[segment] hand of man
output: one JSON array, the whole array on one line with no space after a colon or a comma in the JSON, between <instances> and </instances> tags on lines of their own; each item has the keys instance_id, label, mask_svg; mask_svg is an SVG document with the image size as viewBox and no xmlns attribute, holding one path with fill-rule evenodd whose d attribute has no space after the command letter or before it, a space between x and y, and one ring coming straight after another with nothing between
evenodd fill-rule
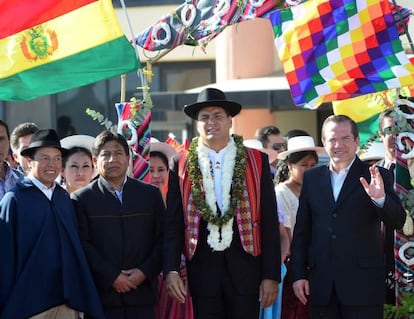
<instances>
[{"instance_id":1,"label":"hand of man","mask_svg":"<svg viewBox=\"0 0 414 319\"><path fill-rule=\"evenodd\" d=\"M131 282L126 274L120 273L113 283L112 286L116 292L117 291L119 293L124 293L128 292L132 289L135 289L135 287L133 283Z\"/></svg>"},{"instance_id":2,"label":"hand of man","mask_svg":"<svg viewBox=\"0 0 414 319\"><path fill-rule=\"evenodd\" d=\"M304 279L301 279L294 282L293 283L293 289L296 296L300 301L302 304L306 305L307 301L307 296L309 296L309 281Z\"/></svg>"},{"instance_id":3,"label":"hand of man","mask_svg":"<svg viewBox=\"0 0 414 319\"><path fill-rule=\"evenodd\" d=\"M369 168L371 176L371 180L369 185L368 183L364 177L361 177L360 180L367 194L373 199L377 199L382 197L385 196L384 185L383 180L378 168L374 165Z\"/></svg>"},{"instance_id":4,"label":"hand of man","mask_svg":"<svg viewBox=\"0 0 414 319\"><path fill-rule=\"evenodd\" d=\"M278 293L278 282L274 280L268 279L263 279L260 285L259 292L259 299L261 303L261 307L264 308L268 307L274 303L277 297Z\"/></svg>"},{"instance_id":5,"label":"hand of man","mask_svg":"<svg viewBox=\"0 0 414 319\"><path fill-rule=\"evenodd\" d=\"M122 270L122 273L128 276L128 278L135 287L134 289L140 285L146 278L145 274L140 270L138 268L134 268L132 269L126 270Z\"/></svg>"},{"instance_id":6,"label":"hand of man","mask_svg":"<svg viewBox=\"0 0 414 319\"><path fill-rule=\"evenodd\" d=\"M166 289L169 295L173 298L182 303L184 303L185 302L186 292L185 286L182 280L177 272L169 272L166 277L165 282L166 280Z\"/></svg>"}]
</instances>

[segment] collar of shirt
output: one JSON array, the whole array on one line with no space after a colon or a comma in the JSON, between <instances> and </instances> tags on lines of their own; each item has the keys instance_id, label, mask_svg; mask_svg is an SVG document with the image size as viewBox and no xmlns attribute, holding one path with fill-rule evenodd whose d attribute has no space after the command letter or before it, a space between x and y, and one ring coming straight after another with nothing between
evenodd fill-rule
<instances>
[{"instance_id":1,"label":"collar of shirt","mask_svg":"<svg viewBox=\"0 0 414 319\"><path fill-rule=\"evenodd\" d=\"M33 182L33 184L45 194L50 201L52 198L53 192L56 186L56 182L53 183L52 187L49 188L42 183L32 175L29 174L27 177Z\"/></svg>"},{"instance_id":2,"label":"collar of shirt","mask_svg":"<svg viewBox=\"0 0 414 319\"><path fill-rule=\"evenodd\" d=\"M125 175L124 181L120 189L120 190L115 189L105 178L101 176L102 181L103 183L114 196L122 203L122 197L123 189L127 180L127 176Z\"/></svg>"},{"instance_id":3,"label":"collar of shirt","mask_svg":"<svg viewBox=\"0 0 414 319\"><path fill-rule=\"evenodd\" d=\"M339 195L339 194L350 168L356 159L354 158L347 167L346 167L342 169L338 172L333 171L332 162L329 166L331 181L332 188L335 201L336 201Z\"/></svg>"},{"instance_id":4,"label":"collar of shirt","mask_svg":"<svg viewBox=\"0 0 414 319\"><path fill-rule=\"evenodd\" d=\"M207 147L209 152L209 157L212 164L213 165L212 169L215 169L216 167L216 163L220 163L219 164L217 168L220 168L220 170L222 166L221 164L223 163L225 154L228 148L228 146L225 147L218 152L217 152Z\"/></svg>"},{"instance_id":5,"label":"collar of shirt","mask_svg":"<svg viewBox=\"0 0 414 319\"><path fill-rule=\"evenodd\" d=\"M354 162L356 158L355 156L354 158L347 167L346 167L342 169L337 173L335 172L333 168L332 163L329 164L329 169L331 173L332 176L332 173L336 174L340 174L340 173L345 171L347 173Z\"/></svg>"},{"instance_id":6,"label":"collar of shirt","mask_svg":"<svg viewBox=\"0 0 414 319\"><path fill-rule=\"evenodd\" d=\"M2 163L6 172L5 174L5 178L3 179L0 178L0 200L4 195L4 194L12 188L23 176L23 174L21 174L16 170L9 166L7 162Z\"/></svg>"},{"instance_id":7,"label":"collar of shirt","mask_svg":"<svg viewBox=\"0 0 414 319\"><path fill-rule=\"evenodd\" d=\"M389 169L391 165L391 164L395 164L395 161L391 161L387 158L385 158L384 163L384 168L385 168Z\"/></svg>"},{"instance_id":8,"label":"collar of shirt","mask_svg":"<svg viewBox=\"0 0 414 319\"><path fill-rule=\"evenodd\" d=\"M223 207L222 180L222 173L223 169L224 157L229 147L227 146L218 152L216 152L208 147L210 163L212 164L211 170L212 174L214 183L214 187L215 191L216 201L221 211L223 211Z\"/></svg>"},{"instance_id":9,"label":"collar of shirt","mask_svg":"<svg viewBox=\"0 0 414 319\"><path fill-rule=\"evenodd\" d=\"M23 175L19 174L19 173L17 169L13 169L7 162L4 162L4 168L6 172L4 181L8 181L11 180L16 182ZM1 177L0 180L1 181L2 181Z\"/></svg>"}]
</instances>

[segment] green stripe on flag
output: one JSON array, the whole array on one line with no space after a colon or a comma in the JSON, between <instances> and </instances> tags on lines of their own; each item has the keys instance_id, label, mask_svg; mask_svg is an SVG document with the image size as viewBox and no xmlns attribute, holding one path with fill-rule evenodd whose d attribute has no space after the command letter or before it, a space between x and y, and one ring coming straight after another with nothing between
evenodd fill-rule
<instances>
[{"instance_id":1,"label":"green stripe on flag","mask_svg":"<svg viewBox=\"0 0 414 319\"><path fill-rule=\"evenodd\" d=\"M34 99L43 95L52 94L64 91L96 82L136 70L140 67L140 63L129 41L124 36L66 58L24 71L9 77L0 80L0 100L7 100L14 101ZM53 81L48 80L49 77L54 77ZM61 77L56 77L57 74L61 74Z\"/></svg>"},{"instance_id":2,"label":"green stripe on flag","mask_svg":"<svg viewBox=\"0 0 414 319\"><path fill-rule=\"evenodd\" d=\"M375 115L363 121L359 122L356 123L359 129L360 135L359 133L360 139L360 146L364 145L368 140L377 134L379 126L379 114L375 114Z\"/></svg>"}]
</instances>

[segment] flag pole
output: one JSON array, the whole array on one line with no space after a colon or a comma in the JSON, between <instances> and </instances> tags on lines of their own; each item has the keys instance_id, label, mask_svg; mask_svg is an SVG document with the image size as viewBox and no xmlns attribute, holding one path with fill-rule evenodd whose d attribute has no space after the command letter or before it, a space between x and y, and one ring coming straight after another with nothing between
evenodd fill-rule
<instances>
[{"instance_id":1,"label":"flag pole","mask_svg":"<svg viewBox=\"0 0 414 319\"><path fill-rule=\"evenodd\" d=\"M163 51L158 51L156 55L153 57L149 57L146 53L144 49L143 53L146 58L147 58L146 63L146 68L144 68L143 72L145 76L147 84L148 83L152 83L152 79L153 75L152 70L152 65L158 61L163 57L167 55L168 53L172 51L172 48L170 48Z\"/></svg>"},{"instance_id":2,"label":"flag pole","mask_svg":"<svg viewBox=\"0 0 414 319\"><path fill-rule=\"evenodd\" d=\"M121 84L120 99L120 103L121 103L125 102L126 92L126 74L122 74L121 77Z\"/></svg>"},{"instance_id":3,"label":"flag pole","mask_svg":"<svg viewBox=\"0 0 414 319\"><path fill-rule=\"evenodd\" d=\"M406 24L404 23L403 18L396 2L396 0L392 0L393 3L395 7L396 11L398 14L400 20L403 27L409 43L411 49L411 53L414 53L414 45L411 36L410 36L408 28Z\"/></svg>"}]
</instances>

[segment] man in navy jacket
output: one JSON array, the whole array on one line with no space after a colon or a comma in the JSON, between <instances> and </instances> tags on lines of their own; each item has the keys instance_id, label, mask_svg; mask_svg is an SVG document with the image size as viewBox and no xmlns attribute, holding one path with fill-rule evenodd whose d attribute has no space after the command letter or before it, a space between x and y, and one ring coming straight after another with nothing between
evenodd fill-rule
<instances>
[{"instance_id":1,"label":"man in navy jacket","mask_svg":"<svg viewBox=\"0 0 414 319\"><path fill-rule=\"evenodd\" d=\"M381 222L393 229L402 228L405 218L405 213L401 203L393 188L391 173L387 170L363 163L355 154L359 143L358 129L354 121L343 115L333 115L326 119L322 128L322 141L330 159L329 166L321 166L305 172L291 250L292 276L294 293L305 304L310 298L311 318L334 319L338 318L351 319L361 318L368 319L381 319L383 315L385 266L381 232Z\"/></svg>"},{"instance_id":2,"label":"man in navy jacket","mask_svg":"<svg viewBox=\"0 0 414 319\"><path fill-rule=\"evenodd\" d=\"M67 152L61 146L55 130L40 130L33 135L30 146L21 153L29 158L30 173L9 192L5 195L0 204L0 319L23 319L37 315L49 318L65 319L78 318L78 311L83 312L91 318L104 318L99 299L79 238L74 208L67 192L54 181L62 169L62 153Z\"/></svg>"}]
</instances>

